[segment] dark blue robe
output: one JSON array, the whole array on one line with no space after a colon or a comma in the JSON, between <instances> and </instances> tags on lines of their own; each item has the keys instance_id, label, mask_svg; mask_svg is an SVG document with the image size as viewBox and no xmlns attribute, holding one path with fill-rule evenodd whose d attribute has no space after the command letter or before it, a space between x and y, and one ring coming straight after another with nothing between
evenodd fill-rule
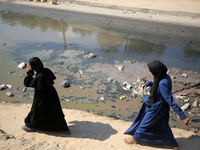
<instances>
[{"instance_id":1,"label":"dark blue robe","mask_svg":"<svg viewBox=\"0 0 200 150\"><path fill-rule=\"evenodd\" d=\"M147 107L148 96L143 98L143 103L135 120L133 123L127 130L124 134L127 134L132 135L134 140L138 142L145 142L153 144L158 144L172 146L178 146L178 144L174 138L173 134L170 127L168 123L169 121L169 115L170 105L174 110L177 114L178 114L180 119L183 120L187 118L181 109L175 102L173 98L171 93L172 87L172 83L170 78L168 74L166 77L159 82L159 84L158 88L155 102L149 107ZM149 81L145 83L147 86L151 86L154 82Z\"/></svg>"}]
</instances>

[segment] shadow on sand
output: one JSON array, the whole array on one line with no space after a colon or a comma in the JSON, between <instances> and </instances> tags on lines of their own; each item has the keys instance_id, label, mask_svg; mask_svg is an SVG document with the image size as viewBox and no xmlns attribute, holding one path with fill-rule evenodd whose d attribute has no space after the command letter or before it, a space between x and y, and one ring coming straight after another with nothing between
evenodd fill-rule
<instances>
[{"instance_id":1,"label":"shadow on sand","mask_svg":"<svg viewBox=\"0 0 200 150\"><path fill-rule=\"evenodd\" d=\"M179 145L179 150L199 150L200 148L200 136L198 135L193 135L187 138L175 138ZM168 148L163 146L163 145L150 144L143 142L138 143L143 146L147 146L155 149L155 150L157 149L170 150L174 148Z\"/></svg>"},{"instance_id":2,"label":"shadow on sand","mask_svg":"<svg viewBox=\"0 0 200 150\"><path fill-rule=\"evenodd\" d=\"M41 131L37 131L38 133L42 133L54 136L63 137L68 137L83 138L87 138L96 140L103 141L109 138L110 136L118 133L117 130L113 129L109 124L104 124L100 122L81 121L80 121L72 121L74 122L69 122L69 124L74 124L69 126L69 127L71 134L69 135L68 136L67 132L59 132Z\"/></svg>"}]
</instances>

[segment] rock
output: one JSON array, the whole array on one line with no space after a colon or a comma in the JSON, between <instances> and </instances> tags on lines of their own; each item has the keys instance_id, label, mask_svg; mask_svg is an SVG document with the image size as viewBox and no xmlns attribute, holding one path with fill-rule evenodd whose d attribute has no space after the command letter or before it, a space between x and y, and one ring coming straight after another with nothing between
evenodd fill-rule
<instances>
[{"instance_id":1,"label":"rock","mask_svg":"<svg viewBox=\"0 0 200 150\"><path fill-rule=\"evenodd\" d=\"M117 65L115 66L118 70L123 71L124 70L124 66L120 65Z\"/></svg>"},{"instance_id":2,"label":"rock","mask_svg":"<svg viewBox=\"0 0 200 150\"><path fill-rule=\"evenodd\" d=\"M185 78L189 77L188 76L187 74L183 73L181 76Z\"/></svg>"},{"instance_id":3,"label":"rock","mask_svg":"<svg viewBox=\"0 0 200 150\"><path fill-rule=\"evenodd\" d=\"M114 79L111 77L109 77L108 80L108 82L113 82Z\"/></svg>"},{"instance_id":4,"label":"rock","mask_svg":"<svg viewBox=\"0 0 200 150\"><path fill-rule=\"evenodd\" d=\"M198 105L198 104L197 100L195 100L192 105L192 107L196 108Z\"/></svg>"},{"instance_id":5,"label":"rock","mask_svg":"<svg viewBox=\"0 0 200 150\"><path fill-rule=\"evenodd\" d=\"M139 77L138 79L137 77L137 82L140 83L144 84L147 80L147 78L145 77Z\"/></svg>"},{"instance_id":6,"label":"rock","mask_svg":"<svg viewBox=\"0 0 200 150\"><path fill-rule=\"evenodd\" d=\"M89 54L82 57L87 58L93 58L97 56L97 55L93 53L89 53Z\"/></svg>"},{"instance_id":7,"label":"rock","mask_svg":"<svg viewBox=\"0 0 200 150\"><path fill-rule=\"evenodd\" d=\"M3 90L8 88L5 84L1 84L3 85L0 85L0 90Z\"/></svg>"},{"instance_id":8,"label":"rock","mask_svg":"<svg viewBox=\"0 0 200 150\"><path fill-rule=\"evenodd\" d=\"M185 99L184 98L184 102L188 103L190 100L189 98Z\"/></svg>"},{"instance_id":9,"label":"rock","mask_svg":"<svg viewBox=\"0 0 200 150\"><path fill-rule=\"evenodd\" d=\"M65 88L70 87L70 84L68 80L66 79L64 79L61 83L60 85L62 85L60 86Z\"/></svg>"},{"instance_id":10,"label":"rock","mask_svg":"<svg viewBox=\"0 0 200 150\"><path fill-rule=\"evenodd\" d=\"M183 112L184 111L188 109L190 105L190 103L188 103L184 104L181 108Z\"/></svg>"},{"instance_id":11,"label":"rock","mask_svg":"<svg viewBox=\"0 0 200 150\"><path fill-rule=\"evenodd\" d=\"M185 99L187 97L185 96L175 95L175 98L181 100Z\"/></svg>"},{"instance_id":12,"label":"rock","mask_svg":"<svg viewBox=\"0 0 200 150\"><path fill-rule=\"evenodd\" d=\"M116 108L113 104L111 107L112 108Z\"/></svg>"},{"instance_id":13,"label":"rock","mask_svg":"<svg viewBox=\"0 0 200 150\"><path fill-rule=\"evenodd\" d=\"M26 64L27 63L23 62L19 64L18 67L18 68L22 69L26 68Z\"/></svg>"},{"instance_id":14,"label":"rock","mask_svg":"<svg viewBox=\"0 0 200 150\"><path fill-rule=\"evenodd\" d=\"M5 95L9 97L13 97L15 95L11 92L6 92Z\"/></svg>"}]
</instances>

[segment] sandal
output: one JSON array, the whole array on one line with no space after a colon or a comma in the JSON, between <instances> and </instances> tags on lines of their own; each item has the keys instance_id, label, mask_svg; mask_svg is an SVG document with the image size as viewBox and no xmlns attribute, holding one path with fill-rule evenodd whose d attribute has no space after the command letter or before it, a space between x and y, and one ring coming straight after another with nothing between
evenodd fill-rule
<instances>
[{"instance_id":1,"label":"sandal","mask_svg":"<svg viewBox=\"0 0 200 150\"><path fill-rule=\"evenodd\" d=\"M29 132L35 132L36 130L37 129L27 127L26 125L23 125L22 128L24 131Z\"/></svg>"},{"instance_id":2,"label":"sandal","mask_svg":"<svg viewBox=\"0 0 200 150\"><path fill-rule=\"evenodd\" d=\"M179 147L174 146L170 146L164 145L165 148L170 148L175 150L179 150Z\"/></svg>"},{"instance_id":3,"label":"sandal","mask_svg":"<svg viewBox=\"0 0 200 150\"><path fill-rule=\"evenodd\" d=\"M136 141L131 137L127 138L124 138L124 142L128 144L137 144L139 142Z\"/></svg>"}]
</instances>

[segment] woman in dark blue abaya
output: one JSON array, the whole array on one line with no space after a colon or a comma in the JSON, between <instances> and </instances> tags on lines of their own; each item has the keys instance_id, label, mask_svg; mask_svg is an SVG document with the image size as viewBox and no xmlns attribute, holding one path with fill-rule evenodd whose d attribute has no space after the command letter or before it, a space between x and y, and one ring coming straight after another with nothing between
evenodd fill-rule
<instances>
[{"instance_id":1,"label":"woman in dark blue abaya","mask_svg":"<svg viewBox=\"0 0 200 150\"><path fill-rule=\"evenodd\" d=\"M140 142L146 142L152 144L158 144L162 145L166 147L171 147L175 149L178 149L178 144L174 138L173 134L170 127L169 126L168 121L169 123L169 115L170 105L178 115L185 125L188 125L189 121L189 120L185 115L181 109L175 102L173 98L171 93L172 87L172 83L170 77L167 73L167 68L164 64L157 60L154 61L148 64L148 67L150 72L154 78L153 82L149 81L144 84L142 88L146 88L147 86L151 86L150 96L148 97L144 97L143 99L143 103L137 116L133 123L127 130L124 134L128 134L133 136L131 137L123 139L125 143L132 144Z\"/></svg>"},{"instance_id":2,"label":"woman in dark blue abaya","mask_svg":"<svg viewBox=\"0 0 200 150\"><path fill-rule=\"evenodd\" d=\"M64 118L64 115L62 110L57 92L54 87L53 85L56 78L51 70L43 67L43 63L41 61L38 57L34 57L29 60L29 64L27 66L28 70L27 75L24 80L24 85L27 87L33 87L35 92L32 107L29 113L25 119L25 124L26 125L22 126L22 129L28 132L35 131L37 128L37 130L48 131L66 131L67 134L70 134L69 129L66 122ZM34 70L36 73L35 77L34 75Z\"/></svg>"}]
</instances>

